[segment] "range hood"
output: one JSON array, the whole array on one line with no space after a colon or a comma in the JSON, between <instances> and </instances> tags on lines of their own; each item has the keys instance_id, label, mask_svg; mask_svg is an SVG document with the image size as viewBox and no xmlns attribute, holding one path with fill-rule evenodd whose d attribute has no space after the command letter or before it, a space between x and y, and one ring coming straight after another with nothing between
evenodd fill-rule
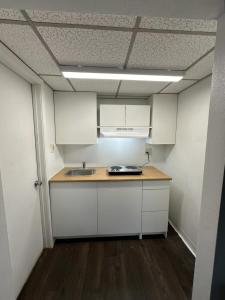
<instances>
[{"instance_id":1,"label":"range hood","mask_svg":"<svg viewBox=\"0 0 225 300\"><path fill-rule=\"evenodd\" d=\"M117 138L121 137L126 138L148 138L149 136L149 128L147 127L100 127L100 137L106 137Z\"/></svg>"}]
</instances>

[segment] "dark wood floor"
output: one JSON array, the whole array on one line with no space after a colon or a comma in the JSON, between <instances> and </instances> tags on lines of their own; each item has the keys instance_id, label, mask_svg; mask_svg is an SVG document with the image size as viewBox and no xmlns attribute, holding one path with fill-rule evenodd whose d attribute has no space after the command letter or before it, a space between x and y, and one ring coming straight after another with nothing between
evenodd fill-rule
<instances>
[{"instance_id":1,"label":"dark wood floor","mask_svg":"<svg viewBox=\"0 0 225 300\"><path fill-rule=\"evenodd\" d=\"M67 241L57 242L54 249L45 249L19 297L18 300L77 300L84 299L93 300L97 299L118 300L165 300L184 300L191 299L192 284L194 268L194 258L184 245L172 228L170 228L167 241L162 236L144 238L142 241L134 238L124 239L110 239Z\"/></svg>"}]
</instances>

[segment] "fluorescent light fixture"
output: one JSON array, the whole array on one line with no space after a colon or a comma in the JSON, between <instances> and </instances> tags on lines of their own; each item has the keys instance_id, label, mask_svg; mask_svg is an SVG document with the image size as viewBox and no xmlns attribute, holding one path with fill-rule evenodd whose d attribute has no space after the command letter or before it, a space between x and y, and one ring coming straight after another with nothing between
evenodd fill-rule
<instances>
[{"instance_id":1,"label":"fluorescent light fixture","mask_svg":"<svg viewBox=\"0 0 225 300\"><path fill-rule=\"evenodd\" d=\"M176 82L180 81L183 77L184 73L182 71L154 70L143 70L131 69L125 70L113 68L95 68L66 66L62 66L61 69L62 73L65 78L84 79L90 79L113 80L118 80L147 81L170 82Z\"/></svg>"}]
</instances>

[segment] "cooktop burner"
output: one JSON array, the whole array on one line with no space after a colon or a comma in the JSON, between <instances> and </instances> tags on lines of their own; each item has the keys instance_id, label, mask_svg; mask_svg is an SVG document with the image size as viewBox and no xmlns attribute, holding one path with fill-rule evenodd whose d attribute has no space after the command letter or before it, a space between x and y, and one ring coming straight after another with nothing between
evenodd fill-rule
<instances>
[{"instance_id":1,"label":"cooktop burner","mask_svg":"<svg viewBox=\"0 0 225 300\"><path fill-rule=\"evenodd\" d=\"M115 171L118 171L122 169L122 166L111 166L110 168Z\"/></svg>"},{"instance_id":2,"label":"cooktop burner","mask_svg":"<svg viewBox=\"0 0 225 300\"><path fill-rule=\"evenodd\" d=\"M130 166L121 165L117 165L119 166L112 166L107 169L109 175L138 175L142 174L142 167L137 166L133 166L129 165Z\"/></svg>"}]
</instances>

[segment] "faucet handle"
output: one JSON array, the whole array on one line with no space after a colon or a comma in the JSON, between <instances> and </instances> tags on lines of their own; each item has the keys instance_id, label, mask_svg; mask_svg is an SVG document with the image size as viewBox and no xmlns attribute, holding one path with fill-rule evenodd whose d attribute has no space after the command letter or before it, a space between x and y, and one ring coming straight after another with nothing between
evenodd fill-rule
<instances>
[{"instance_id":1,"label":"faucet handle","mask_svg":"<svg viewBox=\"0 0 225 300\"><path fill-rule=\"evenodd\" d=\"M82 163L83 169L87 168L86 167L86 162L84 160Z\"/></svg>"}]
</instances>

